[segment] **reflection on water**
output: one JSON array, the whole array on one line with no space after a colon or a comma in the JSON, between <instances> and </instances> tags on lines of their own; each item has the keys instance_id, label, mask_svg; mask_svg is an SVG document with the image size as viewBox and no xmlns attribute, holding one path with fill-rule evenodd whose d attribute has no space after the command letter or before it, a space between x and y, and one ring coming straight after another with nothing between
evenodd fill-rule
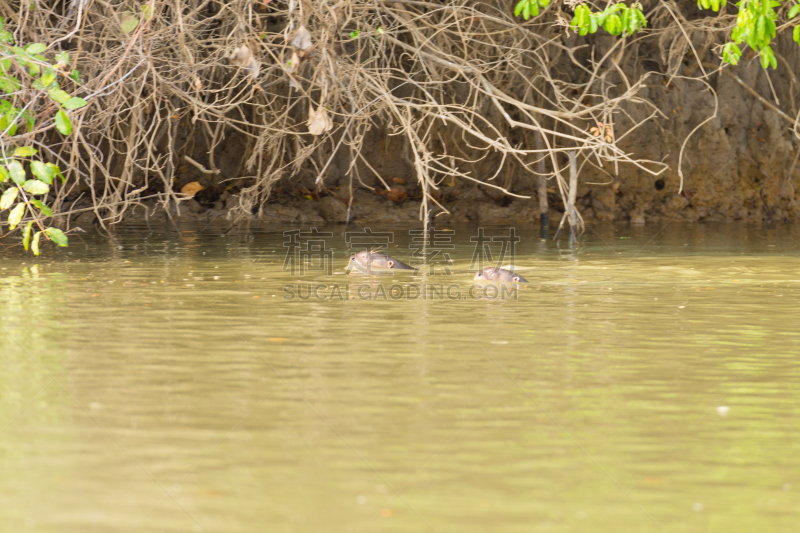
<instances>
[{"instance_id":1,"label":"reflection on water","mask_svg":"<svg viewBox=\"0 0 800 533\"><path fill-rule=\"evenodd\" d=\"M473 227L457 227L451 277L399 273L392 277L345 276L349 251L339 228L333 228L334 274L316 271L301 277L283 271L286 249L280 232L242 236L125 234L114 244L98 238L38 258L8 251L0 264L0 521L3 531L350 531L523 532L794 531L800 522L799 323L799 229L672 225L665 228L607 227L588 234L578 249L538 240L538 228L522 228L514 265L530 282L508 298L392 297L349 298L287 297L286 284L367 286L373 295L380 287L439 284L470 290ZM400 234L387 252L408 263L410 236Z\"/></svg>"}]
</instances>

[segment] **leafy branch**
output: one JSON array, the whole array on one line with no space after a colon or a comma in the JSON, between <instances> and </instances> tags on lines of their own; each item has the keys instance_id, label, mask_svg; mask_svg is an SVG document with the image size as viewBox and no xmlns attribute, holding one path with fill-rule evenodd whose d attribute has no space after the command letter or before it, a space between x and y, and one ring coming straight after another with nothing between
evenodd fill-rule
<instances>
[{"instance_id":1,"label":"leafy branch","mask_svg":"<svg viewBox=\"0 0 800 533\"><path fill-rule=\"evenodd\" d=\"M13 45L13 35L3 28L4 20L0 17L0 90L4 95L0 101L0 191L0 212L9 209L7 221L10 229L14 231L26 216L32 217L22 228L22 242L26 251L30 248L36 256L40 253L40 240L42 234L59 246L68 246L67 236L59 228L45 227L44 219L52 217L52 210L45 202L56 177L66 181L60 169L56 164L37 159L38 150L30 145L18 146L19 140L16 136L19 126L23 124L28 134L34 130L38 118L52 116L57 130L64 136L71 135L73 127L67 111L81 108L87 105L86 101L70 94L61 87L59 76L77 83L79 76L78 71L66 72L71 59L66 51L55 54L55 61L51 62L44 54L48 46L42 43L33 43L23 47ZM20 109L16 102L24 97L28 96L28 103ZM43 109L28 110L33 104L41 101ZM34 222L39 229L34 233ZM53 113L53 103L57 110Z\"/></svg>"}]
</instances>

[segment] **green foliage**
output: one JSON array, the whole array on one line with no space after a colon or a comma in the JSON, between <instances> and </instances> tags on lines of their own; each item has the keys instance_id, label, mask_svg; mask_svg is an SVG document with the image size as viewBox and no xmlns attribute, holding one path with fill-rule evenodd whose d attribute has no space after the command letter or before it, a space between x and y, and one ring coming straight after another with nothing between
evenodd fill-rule
<instances>
[{"instance_id":1,"label":"green foliage","mask_svg":"<svg viewBox=\"0 0 800 533\"><path fill-rule=\"evenodd\" d=\"M643 13L641 4L637 2L629 6L623 3L611 4L601 11L594 14L586 4L579 4L575 9L571 27L582 36L595 32L600 28L615 36L629 36L647 26L647 22Z\"/></svg>"},{"instance_id":2,"label":"green foliage","mask_svg":"<svg viewBox=\"0 0 800 533\"><path fill-rule=\"evenodd\" d=\"M139 19L133 13L126 11L121 16L121 29L125 34L129 34L137 28L139 24Z\"/></svg>"},{"instance_id":3,"label":"green foliage","mask_svg":"<svg viewBox=\"0 0 800 533\"><path fill-rule=\"evenodd\" d=\"M550 0L520 0L516 5L514 12L515 17L522 15L525 20L528 20L531 16L535 17L539 15L541 10L546 9L550 2Z\"/></svg>"},{"instance_id":4,"label":"green foliage","mask_svg":"<svg viewBox=\"0 0 800 533\"><path fill-rule=\"evenodd\" d=\"M792 20L800 14L800 3L797 3L790 9L787 15L788 20ZM796 43L800 46L800 25L795 25L793 32L793 38Z\"/></svg>"},{"instance_id":5,"label":"green foliage","mask_svg":"<svg viewBox=\"0 0 800 533\"><path fill-rule=\"evenodd\" d=\"M745 44L760 54L762 68L777 68L777 60L771 47L772 39L776 37L777 19L777 9L782 5L780 0L741 0L735 4L739 10L734 28L731 37L731 42L726 43L723 49L723 60L734 65L738 64L742 53L739 45ZM698 6L702 8L717 11L726 4L726 0L698 0ZM787 15L787 19L791 20L800 13L800 5L795 0L795 4L790 8ZM795 26L793 34L794 40L800 45L800 26Z\"/></svg>"},{"instance_id":6,"label":"green foliage","mask_svg":"<svg viewBox=\"0 0 800 533\"><path fill-rule=\"evenodd\" d=\"M54 214L46 201L57 176L64 182L64 177L58 165L36 159L39 150L30 144L32 132L48 130L53 125L63 135L72 134L72 123L67 111L86 107L87 101L73 96L62 87L62 82L73 86L79 78L78 71L69 72L70 54L66 51L55 53L53 62L46 57L47 44L35 43L15 47L13 34L4 29L4 20L0 18L0 104L0 175L0 211L9 210L7 217L9 228L13 230L28 217L22 231L23 247L38 256L41 234L59 246L67 246L67 237L61 230L46 226L43 221ZM16 136L20 126L25 128L25 135ZM31 108L32 104L39 104L39 108ZM41 230L34 233L34 225Z\"/></svg>"},{"instance_id":7,"label":"green foliage","mask_svg":"<svg viewBox=\"0 0 800 533\"><path fill-rule=\"evenodd\" d=\"M712 9L715 11L719 11L720 8L725 6L728 0L698 0L698 6L703 9Z\"/></svg>"}]
</instances>

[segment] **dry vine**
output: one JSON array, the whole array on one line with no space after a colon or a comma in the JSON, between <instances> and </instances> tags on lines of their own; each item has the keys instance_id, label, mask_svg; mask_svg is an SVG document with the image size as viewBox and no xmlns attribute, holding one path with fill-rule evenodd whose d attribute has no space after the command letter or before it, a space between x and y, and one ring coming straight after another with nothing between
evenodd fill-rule
<instances>
[{"instance_id":1,"label":"dry vine","mask_svg":"<svg viewBox=\"0 0 800 533\"><path fill-rule=\"evenodd\" d=\"M565 27L570 16L556 4L530 23L515 19L507 2L462 0L444 3L415 0L259 0L193 0L189 2L150 0L144 17L141 3L75 0L69 3L0 6L5 17L17 23L16 38L29 41L43 40L75 54L83 83L80 93L91 105L75 119L75 133L67 143L53 144L57 138L38 134L34 142L70 171L67 185L59 190L55 210L64 213L78 197L89 197L104 226L118 222L130 207L155 197L166 207L182 202L173 185L179 171L189 166L218 188L237 187L239 203L230 213L234 217L258 213L278 180L311 173L322 188L334 158L346 159L351 201L353 186L372 182L360 169L371 168L363 149L365 136L376 131L403 137L404 153L421 190L420 218L427 222L430 214L447 211L434 192L446 180L469 180L512 196L521 196L497 179L511 169L515 175L540 176L542 157L567 204L569 155L577 153L579 166L592 165L617 173L623 163L655 176L667 169L665 163L640 159L620 147L644 122L660 114L656 106L638 94L656 76L675 75L680 61L691 47L703 77L702 63L719 32L726 31L731 16L688 22L674 2L651 1L647 17L662 29L637 38L578 38ZM639 69L639 47L647 40L660 43L666 72ZM122 19L138 13L139 25L127 35L122 29ZM227 156L233 138L246 157ZM691 34L705 34L700 51L692 45ZM378 183L389 189L383 177L374 172Z\"/></svg>"}]
</instances>

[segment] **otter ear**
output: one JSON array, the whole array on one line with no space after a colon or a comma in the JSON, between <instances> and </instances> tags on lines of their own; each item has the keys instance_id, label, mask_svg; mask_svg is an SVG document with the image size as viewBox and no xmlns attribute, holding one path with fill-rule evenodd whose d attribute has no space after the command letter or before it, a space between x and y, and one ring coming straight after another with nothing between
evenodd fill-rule
<instances>
[{"instance_id":1,"label":"otter ear","mask_svg":"<svg viewBox=\"0 0 800 533\"><path fill-rule=\"evenodd\" d=\"M387 263L390 269L391 268L395 265L394 261L390 260Z\"/></svg>"}]
</instances>

